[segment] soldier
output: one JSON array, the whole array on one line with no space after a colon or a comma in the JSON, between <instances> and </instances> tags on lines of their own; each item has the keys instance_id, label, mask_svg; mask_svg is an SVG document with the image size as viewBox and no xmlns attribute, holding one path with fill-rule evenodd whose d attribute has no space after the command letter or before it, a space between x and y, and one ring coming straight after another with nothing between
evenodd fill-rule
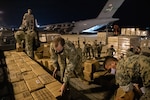
<instances>
[{"instance_id":1,"label":"soldier","mask_svg":"<svg viewBox=\"0 0 150 100\"><path fill-rule=\"evenodd\" d=\"M134 87L133 83L135 82L139 83L139 87L141 91L143 94L140 98L140 100L149 100L150 98L150 74L149 76L150 72L150 58L143 55L135 54L133 55L131 55L122 61L121 61L117 64L116 71L116 82L119 86L118 91L117 90L118 94L121 90L122 92L122 93L126 94L135 95L132 93L134 88L132 87ZM133 96L132 99L133 100Z\"/></svg>"},{"instance_id":2,"label":"soldier","mask_svg":"<svg viewBox=\"0 0 150 100\"><path fill-rule=\"evenodd\" d=\"M82 53L84 58L88 57L87 56L87 46L85 41L83 41L83 46Z\"/></svg>"},{"instance_id":3,"label":"soldier","mask_svg":"<svg viewBox=\"0 0 150 100\"><path fill-rule=\"evenodd\" d=\"M114 25L113 29L114 27L114 35L116 36L120 34L120 29L118 25Z\"/></svg>"},{"instance_id":4,"label":"soldier","mask_svg":"<svg viewBox=\"0 0 150 100\"><path fill-rule=\"evenodd\" d=\"M107 49L107 56L109 56L113 57L116 53L115 49L113 47L115 46L111 45L111 47Z\"/></svg>"},{"instance_id":5,"label":"soldier","mask_svg":"<svg viewBox=\"0 0 150 100\"><path fill-rule=\"evenodd\" d=\"M79 48L80 46L80 38L78 36L78 44L77 42Z\"/></svg>"},{"instance_id":6,"label":"soldier","mask_svg":"<svg viewBox=\"0 0 150 100\"><path fill-rule=\"evenodd\" d=\"M103 44L102 46L102 42L100 42L97 47L97 50L98 58L100 58L101 54Z\"/></svg>"},{"instance_id":7,"label":"soldier","mask_svg":"<svg viewBox=\"0 0 150 100\"><path fill-rule=\"evenodd\" d=\"M86 49L87 53L86 51L87 55L87 58L90 59L91 57L91 44L88 42L86 45L87 49L86 47L87 51Z\"/></svg>"},{"instance_id":8,"label":"soldier","mask_svg":"<svg viewBox=\"0 0 150 100\"><path fill-rule=\"evenodd\" d=\"M115 83L115 79L116 65L118 61L118 59L114 57L107 56L105 59L104 64L104 68L107 69L103 71L105 72L101 71L105 74L102 74L99 78L95 79L96 82L105 87L110 89L111 87L111 90L115 91L117 86Z\"/></svg>"},{"instance_id":9,"label":"soldier","mask_svg":"<svg viewBox=\"0 0 150 100\"><path fill-rule=\"evenodd\" d=\"M30 57L33 58L34 56L33 54L35 54L33 52L34 50L33 47L34 46L33 43L34 43L34 39L36 41L38 40L37 33L34 30L28 30L26 31L26 35L25 35L25 50L28 56ZM36 42L36 43L38 43ZM37 44L36 45L37 45Z\"/></svg>"},{"instance_id":10,"label":"soldier","mask_svg":"<svg viewBox=\"0 0 150 100\"><path fill-rule=\"evenodd\" d=\"M35 40L37 44L38 36L37 38L37 33L35 31L35 26L34 17L32 13L31 9L28 9L28 12L24 14L22 22L22 26L21 24L20 28L15 34L16 42L17 40L16 46L17 52L18 50L18 48L23 48L21 45L21 41L24 40L25 40L25 50L28 56L32 58L33 58L33 44L34 40Z\"/></svg>"},{"instance_id":11,"label":"soldier","mask_svg":"<svg viewBox=\"0 0 150 100\"><path fill-rule=\"evenodd\" d=\"M34 15L33 17L32 11L33 10L29 9L28 8L27 13L25 13L23 17L22 24L23 25L25 26L27 30L34 30L35 26Z\"/></svg>"},{"instance_id":12,"label":"soldier","mask_svg":"<svg viewBox=\"0 0 150 100\"><path fill-rule=\"evenodd\" d=\"M115 74L116 70L116 66L118 62L118 59L117 58L108 56L108 57L105 58L104 65L105 69L110 70L111 75L112 74Z\"/></svg>"},{"instance_id":13,"label":"soldier","mask_svg":"<svg viewBox=\"0 0 150 100\"><path fill-rule=\"evenodd\" d=\"M20 26L18 31L14 33L16 34L14 35L16 40L16 51L22 51L23 47L23 43L25 39L25 32L23 27L21 26Z\"/></svg>"},{"instance_id":14,"label":"soldier","mask_svg":"<svg viewBox=\"0 0 150 100\"><path fill-rule=\"evenodd\" d=\"M91 46L91 51L93 58L95 58L97 54L97 40L93 41L93 44Z\"/></svg>"},{"instance_id":15,"label":"soldier","mask_svg":"<svg viewBox=\"0 0 150 100\"><path fill-rule=\"evenodd\" d=\"M58 37L57 39L56 37L50 45L50 51L51 59L53 63L53 65L55 68L54 72L53 73L54 78L56 75L56 73L58 69L58 63L60 67L60 75L61 79L63 82L63 84L60 90L61 92L61 94L63 94L65 89L66 89L68 83L70 78L71 78L72 74L74 73L79 77L83 79L83 73L80 60L81 58L81 56L77 54L77 51L75 47L71 41L67 41L67 40L65 41L62 37Z\"/></svg>"},{"instance_id":16,"label":"soldier","mask_svg":"<svg viewBox=\"0 0 150 100\"><path fill-rule=\"evenodd\" d=\"M76 45L78 46L76 47L77 53L81 58L80 60L82 60L82 47L81 49L80 45ZM81 62L83 61L79 61Z\"/></svg>"},{"instance_id":17,"label":"soldier","mask_svg":"<svg viewBox=\"0 0 150 100\"><path fill-rule=\"evenodd\" d=\"M134 53L135 51L133 46L131 44L130 48L127 49L126 54L127 57L134 55Z\"/></svg>"},{"instance_id":18,"label":"soldier","mask_svg":"<svg viewBox=\"0 0 150 100\"><path fill-rule=\"evenodd\" d=\"M124 56L126 55L123 53L121 53L119 59L120 60L126 58Z\"/></svg>"},{"instance_id":19,"label":"soldier","mask_svg":"<svg viewBox=\"0 0 150 100\"><path fill-rule=\"evenodd\" d=\"M143 90L143 86L141 82L141 80L138 76L138 80L137 78L132 80L133 84L133 87L134 91L126 92L122 91L122 88L118 88L117 91L117 93L115 99L116 100L133 100L133 98L139 100L138 98L141 96L141 91L143 91L142 88ZM124 59L118 60L114 57L108 57L110 56L106 57L104 64L104 65L107 70L111 70L109 72L114 75L116 75L116 72L118 72L118 65L121 69L122 66L120 66L120 63L122 63L126 60ZM118 84L115 83L117 86L118 87ZM118 78L117 75L116 78ZM121 78L120 80L122 80ZM140 88L141 86L141 90Z\"/></svg>"},{"instance_id":20,"label":"soldier","mask_svg":"<svg viewBox=\"0 0 150 100\"><path fill-rule=\"evenodd\" d=\"M136 46L135 50L135 54L140 54L141 52L141 47L140 46Z\"/></svg>"}]
</instances>

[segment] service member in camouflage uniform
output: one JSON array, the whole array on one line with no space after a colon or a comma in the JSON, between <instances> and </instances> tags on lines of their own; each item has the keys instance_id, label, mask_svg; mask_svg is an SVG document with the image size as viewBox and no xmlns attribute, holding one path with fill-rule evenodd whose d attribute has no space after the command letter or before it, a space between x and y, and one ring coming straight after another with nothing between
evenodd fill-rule
<instances>
[{"instance_id":1,"label":"service member in camouflage uniform","mask_svg":"<svg viewBox=\"0 0 150 100\"><path fill-rule=\"evenodd\" d=\"M143 95L141 96L140 100L150 100L150 94L149 96L150 92L150 58L143 55L133 55L131 56L130 56L121 61L117 64L116 71L116 83L119 84L120 89L121 89L126 93L133 91L133 82L140 77L142 80L143 87L141 87L141 91L143 91ZM145 88L145 91L142 90Z\"/></svg>"},{"instance_id":2,"label":"service member in camouflage uniform","mask_svg":"<svg viewBox=\"0 0 150 100\"><path fill-rule=\"evenodd\" d=\"M15 34L16 42L17 40L16 46L17 52L19 48L23 48L21 45L22 40L26 41L25 42L25 50L28 56L32 58L33 58L33 42L34 38L36 40L38 39L37 34L35 31L35 26L34 17L32 13L31 9L28 9L28 12L24 14L22 22L22 26L21 24L20 28Z\"/></svg>"},{"instance_id":3,"label":"service member in camouflage uniform","mask_svg":"<svg viewBox=\"0 0 150 100\"><path fill-rule=\"evenodd\" d=\"M79 44L76 48L77 52L77 53L81 58L80 60L82 60L82 55L83 55L82 53L82 49ZM79 61L81 62L83 61Z\"/></svg>"},{"instance_id":4,"label":"service member in camouflage uniform","mask_svg":"<svg viewBox=\"0 0 150 100\"><path fill-rule=\"evenodd\" d=\"M15 35L16 43L16 50L19 51L23 48L23 43L25 39L25 32L23 26L20 26L18 31L16 31L14 37Z\"/></svg>"},{"instance_id":5,"label":"service member in camouflage uniform","mask_svg":"<svg viewBox=\"0 0 150 100\"><path fill-rule=\"evenodd\" d=\"M87 45L85 41L83 41L83 47L82 52L84 60L85 59L87 58Z\"/></svg>"},{"instance_id":6,"label":"service member in camouflage uniform","mask_svg":"<svg viewBox=\"0 0 150 100\"><path fill-rule=\"evenodd\" d=\"M81 77L82 79L83 75L82 68L80 65L81 64L80 60L81 62L80 58L81 60L81 55L78 55L77 51L74 45L71 41L67 41L67 40L65 41L62 37L58 37L54 39L50 45L50 51L51 59L53 63L53 65L55 68L54 73L53 71L53 76L55 76L55 74L58 68L58 63L60 67L60 72L61 76L60 74L61 79L63 79L63 84L60 90L61 90L62 95L64 91L65 90L70 78L71 78L72 74L75 72L77 76Z\"/></svg>"},{"instance_id":7,"label":"service member in camouflage uniform","mask_svg":"<svg viewBox=\"0 0 150 100\"><path fill-rule=\"evenodd\" d=\"M101 53L103 45L102 42L98 42L100 43L97 45L97 50L98 58L102 57L101 56Z\"/></svg>"},{"instance_id":8,"label":"service member in camouflage uniform","mask_svg":"<svg viewBox=\"0 0 150 100\"><path fill-rule=\"evenodd\" d=\"M108 56L109 56L113 57L116 53L116 52L113 45L111 45L111 47L107 49L107 53L106 51L107 55Z\"/></svg>"},{"instance_id":9,"label":"service member in camouflage uniform","mask_svg":"<svg viewBox=\"0 0 150 100\"><path fill-rule=\"evenodd\" d=\"M114 57L107 56L105 59L104 63L104 67L106 70L107 71L104 76L105 78L104 77L105 80L103 84L105 84L103 85L107 87L107 88L111 87L111 89L116 89L117 84L116 86L115 81L115 80L116 66L118 62L118 59ZM101 80L100 82L102 82Z\"/></svg>"},{"instance_id":10,"label":"service member in camouflage uniform","mask_svg":"<svg viewBox=\"0 0 150 100\"><path fill-rule=\"evenodd\" d=\"M97 55L97 40L93 41L93 42L91 46L91 52L94 59Z\"/></svg>"},{"instance_id":11,"label":"service member in camouflage uniform","mask_svg":"<svg viewBox=\"0 0 150 100\"><path fill-rule=\"evenodd\" d=\"M115 75L116 70L116 66L118 62L118 59L114 57L107 56L105 59L104 64L105 69L110 70L110 73Z\"/></svg>"}]
</instances>

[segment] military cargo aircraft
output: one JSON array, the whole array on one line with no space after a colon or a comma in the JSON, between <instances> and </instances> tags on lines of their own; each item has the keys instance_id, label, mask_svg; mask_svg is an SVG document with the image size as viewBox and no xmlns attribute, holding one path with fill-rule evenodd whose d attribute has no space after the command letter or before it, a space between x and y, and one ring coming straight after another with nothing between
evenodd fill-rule
<instances>
[{"instance_id":1,"label":"military cargo aircraft","mask_svg":"<svg viewBox=\"0 0 150 100\"><path fill-rule=\"evenodd\" d=\"M116 21L120 19L118 18L112 18L112 17L114 14L122 4L125 0L108 0L107 2L100 13L96 18L84 20L79 21L75 22L74 21L69 23L70 22L64 23L59 23L55 24L43 25L41 26L36 23L36 25L40 28L44 28L44 30L45 30L61 33L77 33L88 32L92 32L96 33L97 32L96 30L111 23Z\"/></svg>"}]
</instances>

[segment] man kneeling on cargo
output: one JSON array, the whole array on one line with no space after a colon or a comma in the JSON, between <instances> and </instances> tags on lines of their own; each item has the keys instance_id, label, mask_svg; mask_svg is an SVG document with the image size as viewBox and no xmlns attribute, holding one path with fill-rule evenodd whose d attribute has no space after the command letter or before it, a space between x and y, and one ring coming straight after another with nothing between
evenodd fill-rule
<instances>
[{"instance_id":1,"label":"man kneeling on cargo","mask_svg":"<svg viewBox=\"0 0 150 100\"><path fill-rule=\"evenodd\" d=\"M129 57L125 58L127 59L122 59L118 61L116 58L112 57L108 58L105 62L105 68L109 70L110 68L111 72L111 73L115 74L116 84L117 85L119 85L119 86L116 92L115 96L115 100L132 100L137 99L137 100L141 97L142 93L144 93L143 89L143 85L142 80L141 78L136 76L134 79L133 78L131 82L133 82L127 85L129 86L121 86L120 84L122 83L123 84L127 81L129 80L127 80L123 81L123 77L127 77L129 76L126 76L126 71L128 71L128 67L127 69L123 69L126 68L123 66L126 66L128 64L129 67L131 65L125 61L127 61ZM130 70L129 72L131 72ZM129 78L125 78L127 79Z\"/></svg>"}]
</instances>

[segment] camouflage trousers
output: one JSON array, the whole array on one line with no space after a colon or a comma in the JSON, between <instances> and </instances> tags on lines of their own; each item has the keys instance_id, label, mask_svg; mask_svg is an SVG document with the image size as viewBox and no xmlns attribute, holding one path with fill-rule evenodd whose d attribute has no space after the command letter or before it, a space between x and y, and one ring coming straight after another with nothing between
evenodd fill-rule
<instances>
[{"instance_id":1,"label":"camouflage trousers","mask_svg":"<svg viewBox=\"0 0 150 100\"><path fill-rule=\"evenodd\" d=\"M27 31L26 30L27 34L25 36L25 50L28 56L32 58L33 58L33 48L34 44L33 46L33 41L36 35L35 31L29 31L31 30Z\"/></svg>"},{"instance_id":2,"label":"camouflage trousers","mask_svg":"<svg viewBox=\"0 0 150 100\"><path fill-rule=\"evenodd\" d=\"M33 41L36 36L36 32L35 31L31 31L30 30L26 31L25 32L23 31L17 31L15 34L16 41L20 46L21 44L22 43L20 42L25 41L25 50L28 56L32 58L33 58Z\"/></svg>"},{"instance_id":3,"label":"camouflage trousers","mask_svg":"<svg viewBox=\"0 0 150 100\"><path fill-rule=\"evenodd\" d=\"M80 58L74 63L76 67L75 68L73 72L70 72L69 78L70 77L78 77L82 79L83 79L83 72L82 63L82 59ZM60 80L63 81L65 70L67 68L67 64L66 57L63 55L59 55L58 58L58 62L60 69Z\"/></svg>"},{"instance_id":4,"label":"camouflage trousers","mask_svg":"<svg viewBox=\"0 0 150 100\"><path fill-rule=\"evenodd\" d=\"M25 32L23 31L19 31L15 32L15 35L14 35L17 43L20 45L21 45L21 43L24 39L25 41Z\"/></svg>"},{"instance_id":5,"label":"camouflage trousers","mask_svg":"<svg viewBox=\"0 0 150 100\"><path fill-rule=\"evenodd\" d=\"M146 93L141 96L140 100L150 100L150 88L146 88Z\"/></svg>"}]
</instances>

